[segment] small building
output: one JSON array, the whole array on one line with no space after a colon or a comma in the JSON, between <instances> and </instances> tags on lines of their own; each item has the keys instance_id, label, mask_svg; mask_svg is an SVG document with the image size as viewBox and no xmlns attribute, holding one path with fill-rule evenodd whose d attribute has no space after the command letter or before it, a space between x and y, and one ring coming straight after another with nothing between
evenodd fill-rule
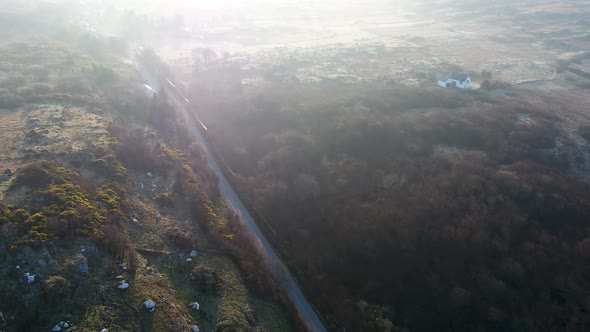
<instances>
[{"instance_id":1,"label":"small building","mask_svg":"<svg viewBox=\"0 0 590 332\"><path fill-rule=\"evenodd\" d=\"M445 88L452 87L463 89L467 89L471 87L471 82L470 77L466 74L458 73L454 73L447 77L443 77L438 79L438 85Z\"/></svg>"}]
</instances>

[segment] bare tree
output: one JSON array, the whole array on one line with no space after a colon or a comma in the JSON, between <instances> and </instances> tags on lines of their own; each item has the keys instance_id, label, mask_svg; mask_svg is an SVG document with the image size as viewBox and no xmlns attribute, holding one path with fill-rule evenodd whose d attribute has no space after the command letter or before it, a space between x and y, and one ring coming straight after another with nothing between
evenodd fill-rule
<instances>
[{"instance_id":1,"label":"bare tree","mask_svg":"<svg viewBox=\"0 0 590 332\"><path fill-rule=\"evenodd\" d=\"M193 49L192 52L193 66L196 66L197 68L201 65L207 65L217 58L217 53L213 50L209 48L202 48L198 47Z\"/></svg>"}]
</instances>

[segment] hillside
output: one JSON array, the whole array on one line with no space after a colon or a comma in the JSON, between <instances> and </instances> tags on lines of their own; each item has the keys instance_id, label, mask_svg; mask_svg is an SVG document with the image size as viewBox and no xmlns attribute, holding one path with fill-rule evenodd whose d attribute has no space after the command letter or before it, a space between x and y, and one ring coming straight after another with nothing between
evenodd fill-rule
<instances>
[{"instance_id":1,"label":"hillside","mask_svg":"<svg viewBox=\"0 0 590 332\"><path fill-rule=\"evenodd\" d=\"M0 246L2 258L0 265L0 329L8 331L46 331L58 328L69 331L188 331L196 324L204 331L289 331L292 325L278 294L256 262L256 252L244 235L232 212L219 197L215 175L207 168L202 152L167 102L165 95L148 98L133 67L107 48L94 55L67 42L37 38L32 40L3 46L0 50L2 73L0 77L0 170ZM143 307L146 300L154 300L156 307L152 313ZM199 310L192 307L194 302L199 302Z\"/></svg>"},{"instance_id":2,"label":"hillside","mask_svg":"<svg viewBox=\"0 0 590 332\"><path fill-rule=\"evenodd\" d=\"M0 298L0 331L173 331L264 332L268 331L407 332L519 332L590 331L590 112L590 2L545 0L418 0L414 1L362 0L353 1L229 0L213 2L173 0L4 0L0 8ZM469 87L458 85L437 84L442 77L469 77Z\"/></svg>"}]
</instances>

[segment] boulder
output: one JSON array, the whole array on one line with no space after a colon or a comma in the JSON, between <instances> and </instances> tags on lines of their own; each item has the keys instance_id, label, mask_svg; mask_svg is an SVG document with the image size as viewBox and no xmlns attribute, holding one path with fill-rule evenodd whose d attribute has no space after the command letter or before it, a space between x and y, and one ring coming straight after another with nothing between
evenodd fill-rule
<instances>
[{"instance_id":1,"label":"boulder","mask_svg":"<svg viewBox=\"0 0 590 332\"><path fill-rule=\"evenodd\" d=\"M87 274L89 273L88 261L86 257L82 255L78 255L80 256L76 259L75 267L79 270L80 273Z\"/></svg>"},{"instance_id":2,"label":"boulder","mask_svg":"<svg viewBox=\"0 0 590 332\"><path fill-rule=\"evenodd\" d=\"M27 282L30 283L34 282L35 278L35 275L33 274L28 273L30 272L26 272L25 274L24 272L24 276L27 278Z\"/></svg>"},{"instance_id":3,"label":"boulder","mask_svg":"<svg viewBox=\"0 0 590 332\"><path fill-rule=\"evenodd\" d=\"M102 329L101 332L109 332L106 328L104 329Z\"/></svg>"},{"instance_id":4,"label":"boulder","mask_svg":"<svg viewBox=\"0 0 590 332\"><path fill-rule=\"evenodd\" d=\"M195 326L192 326L191 331L194 332L200 332L200 330L198 326L197 325L193 325Z\"/></svg>"},{"instance_id":5,"label":"boulder","mask_svg":"<svg viewBox=\"0 0 590 332\"><path fill-rule=\"evenodd\" d=\"M194 302L189 305L192 307L192 310L199 310L200 308L200 306L198 302Z\"/></svg>"},{"instance_id":6,"label":"boulder","mask_svg":"<svg viewBox=\"0 0 590 332\"><path fill-rule=\"evenodd\" d=\"M155 309L156 303L152 300L146 300L143 305L148 311L153 312Z\"/></svg>"},{"instance_id":7,"label":"boulder","mask_svg":"<svg viewBox=\"0 0 590 332\"><path fill-rule=\"evenodd\" d=\"M186 262L192 262L192 259L190 258L186 258Z\"/></svg>"},{"instance_id":8,"label":"boulder","mask_svg":"<svg viewBox=\"0 0 590 332\"><path fill-rule=\"evenodd\" d=\"M124 281L117 287L120 289L125 289L129 288L129 284Z\"/></svg>"},{"instance_id":9,"label":"boulder","mask_svg":"<svg viewBox=\"0 0 590 332\"><path fill-rule=\"evenodd\" d=\"M198 256L198 252L196 250L192 250L190 254L190 257L194 257L193 258Z\"/></svg>"},{"instance_id":10,"label":"boulder","mask_svg":"<svg viewBox=\"0 0 590 332\"><path fill-rule=\"evenodd\" d=\"M57 332L67 329L71 326L70 325L68 322L61 321L53 327L52 331Z\"/></svg>"}]
</instances>

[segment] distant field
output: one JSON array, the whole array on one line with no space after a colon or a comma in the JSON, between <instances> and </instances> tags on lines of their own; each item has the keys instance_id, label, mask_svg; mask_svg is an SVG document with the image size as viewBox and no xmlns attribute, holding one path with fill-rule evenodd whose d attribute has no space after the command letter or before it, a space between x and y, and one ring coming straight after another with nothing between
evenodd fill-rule
<instances>
[{"instance_id":1,"label":"distant field","mask_svg":"<svg viewBox=\"0 0 590 332\"><path fill-rule=\"evenodd\" d=\"M471 7L467 4L441 1L438 5L427 6L383 7L382 14L378 15L369 7L343 8L350 11L357 10L355 16L331 16L324 12L325 6L307 8L301 17L277 21L251 19L246 27L236 28L229 19L225 24L222 33L217 31L220 25L204 24L193 27L194 37L182 37L180 42L161 43L161 55L179 68L190 68L193 62L191 52L196 47L209 47L220 54L224 51L247 57L251 66L276 66L302 80L311 82L340 81L347 83L358 81L389 81L410 85L416 85L433 80L419 75L439 75L457 70L469 73L477 80L481 70L490 70L495 78L513 84L554 80L558 77L555 66L556 61L574 57L588 49L590 35L588 23L584 18L590 15L590 8L580 0L567 3L551 1L518 3L508 2L490 3L481 7ZM317 70L316 65L331 61L334 54L336 68L328 71ZM340 76L334 76L336 70Z\"/></svg>"}]
</instances>

